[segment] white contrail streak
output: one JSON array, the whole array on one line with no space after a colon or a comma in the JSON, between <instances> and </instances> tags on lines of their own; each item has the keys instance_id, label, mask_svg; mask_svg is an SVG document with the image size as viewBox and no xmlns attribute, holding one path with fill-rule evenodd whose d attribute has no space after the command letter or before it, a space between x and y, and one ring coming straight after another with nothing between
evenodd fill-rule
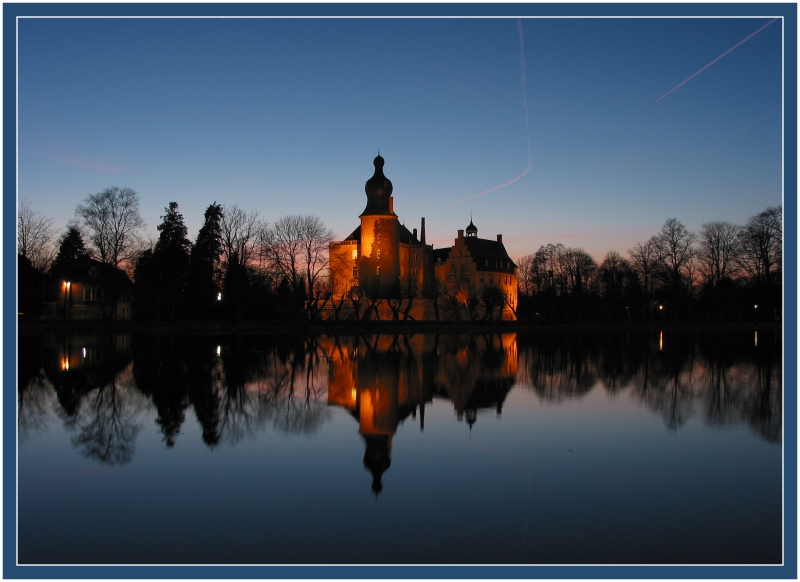
<instances>
[{"instance_id":1,"label":"white contrail streak","mask_svg":"<svg viewBox=\"0 0 800 582\"><path fill-rule=\"evenodd\" d=\"M527 166L521 174L513 179L504 183L479 193L470 196L453 203L452 205L460 204L466 201L471 200L492 192L499 190L516 182L525 176L531 168L532 164L532 159L531 144L529 126L529 116L526 84L526 80L524 48L524 39L522 25L522 20L518 18L518 29L520 45L520 66L522 90L523 105L525 116L525 123L528 153L528 162Z\"/></svg>"},{"instance_id":2,"label":"white contrail streak","mask_svg":"<svg viewBox=\"0 0 800 582\"><path fill-rule=\"evenodd\" d=\"M663 99L711 66L740 46L766 28L779 19L775 18L764 25L710 62L687 78L683 81L655 100L656 103Z\"/></svg>"}]
</instances>

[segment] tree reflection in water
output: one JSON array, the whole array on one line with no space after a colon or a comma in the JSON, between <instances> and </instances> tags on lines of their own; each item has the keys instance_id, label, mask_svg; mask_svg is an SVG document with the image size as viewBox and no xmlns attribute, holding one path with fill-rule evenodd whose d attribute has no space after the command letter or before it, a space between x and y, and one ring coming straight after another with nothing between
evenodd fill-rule
<instances>
[{"instance_id":1,"label":"tree reflection in water","mask_svg":"<svg viewBox=\"0 0 800 582\"><path fill-rule=\"evenodd\" d=\"M19 339L18 435L21 440L59 420L73 433L73 444L86 456L111 465L130 462L147 408L155 408L155 422L167 448L174 446L190 413L202 428L202 441L208 446L233 445L270 427L291 434L316 433L339 407L354 417L364 442L364 466L373 474L373 491L381 491L381 476L391 465L392 436L406 417L419 418L422 431L425 426L425 406L435 398L450 401L456 418L471 427L478 419L478 411L491 409L500 415L510 389L532 390L541 400L556 403L582 397L597 389L614 396L629 394L662 418L669 429L678 431L692 415L701 415L706 423L717 425L746 422L769 442L780 442L782 433L781 330L708 332L673 331L547 332L518 336L514 334L335 336L301 337L254 336L106 335L53 334Z\"/></svg>"}]
</instances>

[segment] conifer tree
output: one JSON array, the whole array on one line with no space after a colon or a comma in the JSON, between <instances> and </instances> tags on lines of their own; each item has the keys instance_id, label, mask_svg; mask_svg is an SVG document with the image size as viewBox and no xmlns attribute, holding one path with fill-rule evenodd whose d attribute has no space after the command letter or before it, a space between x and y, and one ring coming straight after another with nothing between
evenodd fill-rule
<instances>
[{"instance_id":1,"label":"conifer tree","mask_svg":"<svg viewBox=\"0 0 800 582\"><path fill-rule=\"evenodd\" d=\"M212 314L220 291L220 256L222 248L221 233L222 207L215 202L206 209L204 223L191 250L190 257L187 294L189 299L190 309L194 316L200 316L207 317Z\"/></svg>"},{"instance_id":2,"label":"conifer tree","mask_svg":"<svg viewBox=\"0 0 800 582\"><path fill-rule=\"evenodd\" d=\"M91 258L87 250L80 230L74 226L70 226L67 231L60 239L58 252L51 267L53 269L63 265L83 262Z\"/></svg>"},{"instance_id":3,"label":"conifer tree","mask_svg":"<svg viewBox=\"0 0 800 582\"><path fill-rule=\"evenodd\" d=\"M183 295L188 269L191 244L187 236L188 231L182 215L178 210L178 204L174 201L169 203L161 223L158 227L160 234L154 249L153 258L159 277L163 302L163 308L162 315L174 320L181 312Z\"/></svg>"}]
</instances>

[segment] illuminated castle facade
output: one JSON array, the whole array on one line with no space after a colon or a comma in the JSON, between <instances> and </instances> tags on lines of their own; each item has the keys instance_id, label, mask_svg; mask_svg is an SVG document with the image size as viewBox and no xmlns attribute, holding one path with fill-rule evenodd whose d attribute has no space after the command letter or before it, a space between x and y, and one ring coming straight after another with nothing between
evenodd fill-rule
<instances>
[{"instance_id":1,"label":"illuminated castle facade","mask_svg":"<svg viewBox=\"0 0 800 582\"><path fill-rule=\"evenodd\" d=\"M420 231L410 231L399 222L393 207L393 184L384 174L384 160L379 154L374 160L374 174L365 184L366 206L360 216L361 223L345 240L330 242L331 297L333 301L349 301L357 316L362 303L373 306L372 313L382 319L389 307L379 308L384 300L394 307L394 317L401 310L407 317L415 319L516 319L517 289L516 266L507 254L500 235L494 240L478 239L477 229L471 221L465 232L460 229L452 247L436 250L425 242L425 218L421 219Z\"/></svg>"}]
</instances>

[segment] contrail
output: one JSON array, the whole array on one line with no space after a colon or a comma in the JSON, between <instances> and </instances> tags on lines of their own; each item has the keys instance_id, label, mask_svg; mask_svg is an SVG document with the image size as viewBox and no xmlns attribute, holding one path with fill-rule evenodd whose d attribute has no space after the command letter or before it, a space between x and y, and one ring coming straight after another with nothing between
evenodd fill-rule
<instances>
[{"instance_id":1,"label":"contrail","mask_svg":"<svg viewBox=\"0 0 800 582\"><path fill-rule=\"evenodd\" d=\"M529 114L527 100L524 47L524 41L522 25L522 20L518 18L518 29L520 45L520 64L523 104L525 116L525 123L528 153L528 162L527 166L521 174L515 178L509 181L479 193L470 196L453 203L451 206L465 202L506 187L516 182L525 176L531 168L532 162L531 144L529 126Z\"/></svg>"},{"instance_id":2,"label":"contrail","mask_svg":"<svg viewBox=\"0 0 800 582\"><path fill-rule=\"evenodd\" d=\"M721 144L715 148L697 158L695 161L701 160L715 153L720 150L733 140L735 136L745 132L759 124L776 112L781 110L781 106L779 106L774 108L737 132L737 133L730 137Z\"/></svg>"},{"instance_id":3,"label":"contrail","mask_svg":"<svg viewBox=\"0 0 800 582\"><path fill-rule=\"evenodd\" d=\"M693 78L717 62L737 48L775 22L778 18L773 19L754 32L723 53L690 76L683 81L655 100L655 102L658 102L685 84Z\"/></svg>"}]
</instances>

